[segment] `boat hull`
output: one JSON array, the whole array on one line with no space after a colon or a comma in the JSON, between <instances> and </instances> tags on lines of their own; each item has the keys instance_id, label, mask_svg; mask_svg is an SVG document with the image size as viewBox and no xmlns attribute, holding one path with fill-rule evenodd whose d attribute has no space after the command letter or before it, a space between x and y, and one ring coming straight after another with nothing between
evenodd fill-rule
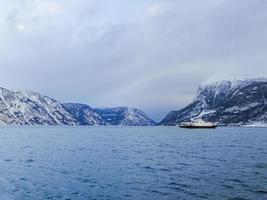
<instances>
[{"instance_id":1,"label":"boat hull","mask_svg":"<svg viewBox=\"0 0 267 200\"><path fill-rule=\"evenodd\" d=\"M190 125L181 125L178 127L182 128L195 129L214 129L218 126L216 125L208 126L204 126Z\"/></svg>"}]
</instances>

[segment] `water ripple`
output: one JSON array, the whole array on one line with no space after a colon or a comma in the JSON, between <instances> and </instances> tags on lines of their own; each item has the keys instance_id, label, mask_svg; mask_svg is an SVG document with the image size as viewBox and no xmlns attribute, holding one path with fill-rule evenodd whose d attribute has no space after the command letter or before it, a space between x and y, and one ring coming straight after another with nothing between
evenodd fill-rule
<instances>
[{"instance_id":1,"label":"water ripple","mask_svg":"<svg viewBox=\"0 0 267 200\"><path fill-rule=\"evenodd\" d=\"M18 127L20 128L3 128L4 130L0 135L0 154L2 158L0 162L0 199L65 199L73 199L77 200L94 199L101 200L112 199L144 199L149 200L190 199L227 199L244 200L248 199L263 200L267 195L267 138L266 129L236 129L223 128L212 130L215 134L201 130L196 130L188 134L188 130L183 130L176 127L82 127L28 128Z\"/></svg>"}]
</instances>

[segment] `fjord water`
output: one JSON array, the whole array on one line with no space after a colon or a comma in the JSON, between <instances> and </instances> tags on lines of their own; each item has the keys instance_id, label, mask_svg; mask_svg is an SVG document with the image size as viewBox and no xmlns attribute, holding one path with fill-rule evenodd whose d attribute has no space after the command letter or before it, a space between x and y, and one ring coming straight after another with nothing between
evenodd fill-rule
<instances>
[{"instance_id":1,"label":"fjord water","mask_svg":"<svg viewBox=\"0 0 267 200\"><path fill-rule=\"evenodd\" d=\"M188 130L175 127L1 127L0 136L0 199L139 199L151 199L155 200L176 199L267 199L267 129L257 128L220 128L213 130Z\"/></svg>"}]
</instances>

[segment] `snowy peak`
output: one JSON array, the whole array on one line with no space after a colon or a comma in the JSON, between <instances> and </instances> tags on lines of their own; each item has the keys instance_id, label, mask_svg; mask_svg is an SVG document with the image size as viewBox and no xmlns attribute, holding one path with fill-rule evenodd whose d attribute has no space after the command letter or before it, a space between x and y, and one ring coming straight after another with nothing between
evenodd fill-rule
<instances>
[{"instance_id":1,"label":"snowy peak","mask_svg":"<svg viewBox=\"0 0 267 200\"><path fill-rule=\"evenodd\" d=\"M218 86L222 85L226 83L231 85L233 89L236 86L242 86L255 82L267 82L267 78L262 77L258 78L239 78L235 77L237 78L231 78L222 80L214 81L207 81L201 84L200 83L200 87L211 87Z\"/></svg>"},{"instance_id":2,"label":"snowy peak","mask_svg":"<svg viewBox=\"0 0 267 200\"><path fill-rule=\"evenodd\" d=\"M231 94L234 94L235 90L236 91L242 90L241 89L254 84L266 83L267 79L265 78L245 78L241 79L235 78L231 78L233 79L224 80L213 82L207 82L200 85L197 91L197 93L193 101L194 102L198 101L202 101L208 105L213 105L213 106L222 101L226 97Z\"/></svg>"},{"instance_id":3,"label":"snowy peak","mask_svg":"<svg viewBox=\"0 0 267 200\"><path fill-rule=\"evenodd\" d=\"M217 93L220 93L220 91L228 92L245 87L254 83L262 83L267 82L267 78L233 78L229 79L212 82L205 82L200 85L198 89L196 97L204 90L211 90Z\"/></svg>"},{"instance_id":4,"label":"snowy peak","mask_svg":"<svg viewBox=\"0 0 267 200\"><path fill-rule=\"evenodd\" d=\"M245 79L233 79L201 84L198 89L197 94L192 103L180 110L169 113L161 123L168 125L174 125L184 121L199 119L204 119L224 125L243 125L257 123L267 123L267 83L267 78L247 78Z\"/></svg>"}]
</instances>

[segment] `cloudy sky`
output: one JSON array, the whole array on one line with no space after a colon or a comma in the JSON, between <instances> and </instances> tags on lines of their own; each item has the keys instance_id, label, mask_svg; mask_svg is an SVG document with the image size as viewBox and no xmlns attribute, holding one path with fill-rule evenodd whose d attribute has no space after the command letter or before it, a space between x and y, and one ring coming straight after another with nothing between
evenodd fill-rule
<instances>
[{"instance_id":1,"label":"cloudy sky","mask_svg":"<svg viewBox=\"0 0 267 200\"><path fill-rule=\"evenodd\" d=\"M64 102L81 102L86 103L94 107L129 106L141 108L156 120L160 119L172 109L178 109L190 102L194 96L198 85L205 81L240 76L267 76L267 1L259 0L128 0L0 0L0 86L7 88L26 89L36 91Z\"/></svg>"}]
</instances>

